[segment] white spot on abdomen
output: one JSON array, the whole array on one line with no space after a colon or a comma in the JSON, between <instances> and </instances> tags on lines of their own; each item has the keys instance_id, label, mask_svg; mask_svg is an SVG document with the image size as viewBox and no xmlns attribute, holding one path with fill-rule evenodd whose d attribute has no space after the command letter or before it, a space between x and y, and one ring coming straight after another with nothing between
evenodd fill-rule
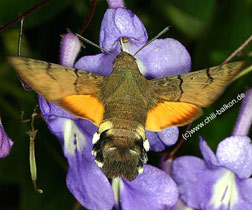
<instances>
[{"instance_id":1,"label":"white spot on abdomen","mask_svg":"<svg viewBox=\"0 0 252 210\"><path fill-rule=\"evenodd\" d=\"M100 138L100 134L99 134L96 132L93 136L92 140L92 144L93 144L97 143Z\"/></svg>"},{"instance_id":2,"label":"white spot on abdomen","mask_svg":"<svg viewBox=\"0 0 252 210\"><path fill-rule=\"evenodd\" d=\"M148 139L145 139L143 143L143 146L146 152L148 152L150 148L150 145Z\"/></svg>"}]
</instances>

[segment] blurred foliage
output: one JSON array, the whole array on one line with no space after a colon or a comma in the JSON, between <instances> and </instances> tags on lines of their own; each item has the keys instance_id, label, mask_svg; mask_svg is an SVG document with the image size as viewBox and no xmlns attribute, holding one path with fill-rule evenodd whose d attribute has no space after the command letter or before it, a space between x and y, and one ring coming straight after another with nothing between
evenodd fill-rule
<instances>
[{"instance_id":1,"label":"blurred foliage","mask_svg":"<svg viewBox=\"0 0 252 210\"><path fill-rule=\"evenodd\" d=\"M21 110L25 112L26 118L30 117L37 102L36 94L31 91L24 91L14 71L6 61L6 57L17 55L17 44L19 28L19 22L0 33L0 115L6 131L10 137L15 143L10 155L4 159L0 159L0 210L6 210L19 209L23 210L44 209L48 210L67 209L73 209L76 204L75 199L68 190L65 183L67 164L57 139L48 131L46 123L40 118L35 121L35 127L39 130L36 139L36 153L38 173L38 186L44 190L44 194L40 195L34 192L29 171L29 139L26 133L30 128L29 124L20 123ZM154 36L166 26L173 26L165 36L175 38L184 44L191 55L194 70L212 66L219 64L244 41L252 32L252 0L204 0L204 4L201 0L158 0L154 1L148 0L128 0L125 5L139 16L145 25L150 38ZM22 43L22 56L30 57L58 63L60 47L60 35L66 33L66 28L70 28L73 32L77 32L87 19L90 8L91 2L82 0L54 0L49 4L27 17L24 22L24 31ZM183 144L177 155L199 155L198 142L198 136L201 135L211 146L215 150L219 141L231 135L234 125L236 121L241 103L238 103L197 132ZM192 124L192 128L202 121L214 111L251 87L251 73L232 83L225 92L212 106L205 110L205 115ZM14 0L0 0L0 25L3 25L41 1L35 0L24 1ZM91 23L83 35L98 44L100 23L107 6L106 1L99 0ZM94 54L100 51L89 45L87 48L83 49L81 55L88 54ZM232 60L242 60L247 59L246 54L251 53L252 43L244 49L244 57L237 57ZM150 163L158 163L157 155L150 153ZM185 129L181 127L181 132Z\"/></svg>"}]
</instances>

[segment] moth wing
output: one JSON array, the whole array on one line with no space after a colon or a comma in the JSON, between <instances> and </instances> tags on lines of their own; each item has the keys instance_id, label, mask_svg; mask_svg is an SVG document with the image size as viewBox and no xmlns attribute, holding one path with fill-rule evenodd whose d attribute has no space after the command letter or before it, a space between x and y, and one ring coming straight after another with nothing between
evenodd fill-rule
<instances>
[{"instance_id":1,"label":"moth wing","mask_svg":"<svg viewBox=\"0 0 252 210\"><path fill-rule=\"evenodd\" d=\"M159 103L148 111L147 116L147 118L145 126L147 130L153 131L155 132L160 131L168 127L173 126L182 126L190 123L196 119L202 114L202 110L199 106L187 103L177 102L171 102L165 101Z\"/></svg>"},{"instance_id":2,"label":"moth wing","mask_svg":"<svg viewBox=\"0 0 252 210\"><path fill-rule=\"evenodd\" d=\"M60 106L64 108L70 112L74 115L79 117L84 118L90 121L97 126L99 126L103 119L104 110L104 106L102 102L97 98L93 96L89 95L69 95L71 96L66 96L61 99L58 103Z\"/></svg>"},{"instance_id":3,"label":"moth wing","mask_svg":"<svg viewBox=\"0 0 252 210\"><path fill-rule=\"evenodd\" d=\"M10 64L12 65L19 75L21 79L25 81L31 88L44 97L49 101L57 102L61 106L70 112L79 117L87 119L94 123L94 124L99 125L103 117L104 108L103 104L96 96L99 92L104 79L104 76L82 70L78 70L73 68L63 66L47 62L28 58L14 57L10 57L9 60Z\"/></svg>"},{"instance_id":4,"label":"moth wing","mask_svg":"<svg viewBox=\"0 0 252 210\"><path fill-rule=\"evenodd\" d=\"M160 131L170 126L182 126L190 123L198 118L202 113L201 107L207 107L217 99L221 95L225 88L242 69L244 62L235 62L218 66L180 75L150 80L151 86L152 86L157 97L161 102L150 109L147 114L146 127L148 130L155 131Z\"/></svg>"},{"instance_id":5,"label":"moth wing","mask_svg":"<svg viewBox=\"0 0 252 210\"><path fill-rule=\"evenodd\" d=\"M10 57L9 61L15 69L21 78L23 80L34 90L38 93L42 95L49 101L57 101L61 99L66 96L73 95L95 95L100 91L100 87L103 81L104 76L97 74L60 65L38 60L28 58L14 57Z\"/></svg>"},{"instance_id":6,"label":"moth wing","mask_svg":"<svg viewBox=\"0 0 252 210\"><path fill-rule=\"evenodd\" d=\"M234 77L240 73L244 65L244 61L235 62L209 68L197 71L174 76L150 80L153 86L155 92L161 100L168 101L180 102L184 102L196 105L203 107L206 107L213 103L224 91L227 85L231 82Z\"/></svg>"}]
</instances>

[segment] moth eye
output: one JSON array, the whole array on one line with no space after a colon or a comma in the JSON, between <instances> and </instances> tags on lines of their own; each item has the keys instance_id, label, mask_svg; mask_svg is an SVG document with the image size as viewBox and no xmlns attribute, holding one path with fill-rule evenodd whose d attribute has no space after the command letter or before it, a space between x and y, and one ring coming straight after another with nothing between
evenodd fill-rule
<instances>
[{"instance_id":1,"label":"moth eye","mask_svg":"<svg viewBox=\"0 0 252 210\"><path fill-rule=\"evenodd\" d=\"M119 53L116 57L117 58L123 57L123 54Z\"/></svg>"}]
</instances>

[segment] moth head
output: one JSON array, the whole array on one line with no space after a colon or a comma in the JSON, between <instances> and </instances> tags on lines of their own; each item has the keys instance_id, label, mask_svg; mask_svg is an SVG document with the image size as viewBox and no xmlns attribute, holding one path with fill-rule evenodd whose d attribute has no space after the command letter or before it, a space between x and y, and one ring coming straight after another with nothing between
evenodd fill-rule
<instances>
[{"instance_id":1,"label":"moth head","mask_svg":"<svg viewBox=\"0 0 252 210\"><path fill-rule=\"evenodd\" d=\"M130 181L134 180L138 175L143 172L143 164L147 162L147 154L143 146L143 140L137 140L121 138L122 139L116 139L112 136L106 136L106 132L103 132L100 136L100 138L94 145L92 153L96 156L95 160L97 164L103 171L105 175L109 178L113 178L121 176Z\"/></svg>"},{"instance_id":2,"label":"moth head","mask_svg":"<svg viewBox=\"0 0 252 210\"><path fill-rule=\"evenodd\" d=\"M137 68L137 65L136 60L134 56L126 52L123 51L119 53L116 57L113 63L113 68L120 69Z\"/></svg>"}]
</instances>

